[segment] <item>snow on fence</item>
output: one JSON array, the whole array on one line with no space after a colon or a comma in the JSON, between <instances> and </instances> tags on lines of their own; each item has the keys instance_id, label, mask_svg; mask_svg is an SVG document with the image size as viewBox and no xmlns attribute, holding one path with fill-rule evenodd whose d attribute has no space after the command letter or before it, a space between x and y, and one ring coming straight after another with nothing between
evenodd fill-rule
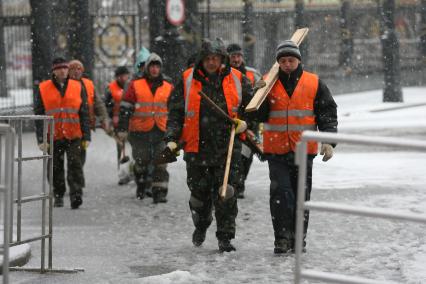
<instances>
[{"instance_id":1,"label":"snow on fence","mask_svg":"<svg viewBox=\"0 0 426 284\"><path fill-rule=\"evenodd\" d=\"M413 150L426 151L426 143L421 141L384 137L377 137L358 135L327 133L321 132L305 131L302 135L301 142L298 144L296 152L296 162L299 166L298 187L296 225L296 237L295 250L296 254L295 258L294 281L296 284L300 283L302 278L314 280L322 280L328 283L348 283L361 284L372 283L370 284L384 283L375 280L324 272L312 270L302 270L301 265L301 258L303 238L303 218L305 210L313 210L340 213L377 218L381 218L402 221L416 222L426 224L426 216L422 214L414 214L402 212L398 212L377 208L369 208L357 206L351 206L326 202L305 201L305 191L307 160L307 141L313 141L331 143L345 143L372 146L405 147Z\"/></svg>"}]
</instances>

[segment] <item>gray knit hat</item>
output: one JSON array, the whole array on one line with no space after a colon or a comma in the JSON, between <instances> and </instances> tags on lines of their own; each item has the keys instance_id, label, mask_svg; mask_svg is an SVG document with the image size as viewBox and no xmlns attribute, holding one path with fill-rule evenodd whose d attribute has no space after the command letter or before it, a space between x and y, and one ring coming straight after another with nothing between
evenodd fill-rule
<instances>
[{"instance_id":1,"label":"gray knit hat","mask_svg":"<svg viewBox=\"0 0 426 284\"><path fill-rule=\"evenodd\" d=\"M279 58L280 58L284 56L293 56L301 60L301 55L300 51L298 47L293 41L289 40L285 40L278 45L276 51L276 59L278 62Z\"/></svg>"}]
</instances>

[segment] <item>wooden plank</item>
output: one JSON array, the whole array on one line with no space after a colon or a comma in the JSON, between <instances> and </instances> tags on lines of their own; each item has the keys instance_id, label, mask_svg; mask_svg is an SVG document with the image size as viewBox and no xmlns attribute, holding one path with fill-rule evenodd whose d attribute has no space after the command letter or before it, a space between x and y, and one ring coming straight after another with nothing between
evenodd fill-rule
<instances>
[{"instance_id":1,"label":"wooden plank","mask_svg":"<svg viewBox=\"0 0 426 284\"><path fill-rule=\"evenodd\" d=\"M252 112L258 110L258 109L265 99L275 83L278 77L279 65L276 61L269 71L266 79L265 80L265 86L257 90L257 91L250 102L247 106L245 110L247 112ZM299 46L303 41L307 34L309 30L308 28L302 28L296 30L292 36L290 40L291 40Z\"/></svg>"}]
</instances>

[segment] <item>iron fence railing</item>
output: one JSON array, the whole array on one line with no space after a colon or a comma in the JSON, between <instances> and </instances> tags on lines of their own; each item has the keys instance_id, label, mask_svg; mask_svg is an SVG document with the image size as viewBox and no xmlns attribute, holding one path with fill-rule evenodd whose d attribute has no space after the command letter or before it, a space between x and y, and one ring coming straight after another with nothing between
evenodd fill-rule
<instances>
[{"instance_id":1,"label":"iron fence railing","mask_svg":"<svg viewBox=\"0 0 426 284\"><path fill-rule=\"evenodd\" d=\"M340 1L330 1L314 0L305 6L304 19L310 31L304 44L307 48L307 55L304 61L307 70L318 73L322 79L341 77L348 74L348 70L357 78L367 78L373 74L382 72L382 51L380 39L381 33L376 1L351 1L352 5L350 10L348 31L353 38L353 49L350 69L343 68L340 52L344 34L340 26L341 18ZM95 65L93 69L93 78L98 92L102 94L109 82L113 79L114 69L120 65L133 66L135 57L141 46L149 47L149 36L148 1L127 0L111 1L94 0L89 3L93 26ZM0 71L0 115L27 114L32 113L32 87L33 89L29 0L16 1L2 0L0 4L0 66L4 66ZM266 1L258 0L253 2L251 21L253 29L254 51L253 61L249 63L263 73L268 71L274 60L275 49L279 41L289 38L295 28L295 20L294 1ZM397 1L399 5L394 18L400 46L401 69L410 77L419 76L419 80L424 80L420 74L424 64L421 52L422 46L420 40L422 33L421 1ZM220 5L212 0L212 8L207 12L205 1L198 6L198 16L202 36L217 37L223 38L226 44L233 43L242 43L245 39L243 31L244 15L242 1L222 1Z\"/></svg>"},{"instance_id":2,"label":"iron fence railing","mask_svg":"<svg viewBox=\"0 0 426 284\"><path fill-rule=\"evenodd\" d=\"M302 279L319 280L328 283L375 284L392 283L388 281L384 282L364 278L357 276L350 276L313 270L308 270L302 269L302 256L304 217L305 210L312 210L354 215L375 218L382 218L396 221L413 222L426 224L426 215L417 213L398 212L379 208L375 208L332 203L329 202L305 201L305 195L307 168L307 145L308 141L313 141L329 143L345 143L357 145L394 147L426 152L426 143L422 141L385 137L374 137L366 136L306 131L303 132L301 140L297 147L296 154L296 162L299 167L296 221L295 264L294 275L295 283L300 284Z\"/></svg>"},{"instance_id":3,"label":"iron fence railing","mask_svg":"<svg viewBox=\"0 0 426 284\"><path fill-rule=\"evenodd\" d=\"M3 215L3 245L0 249L1 254L3 258L2 265L2 283L7 284L9 283L9 256L11 236L11 230L13 219L11 214L12 202L13 165L14 163L13 159L14 151L14 131L8 124L0 124L0 192L2 196L0 203L0 216ZM3 204L4 209L2 212L1 208Z\"/></svg>"}]
</instances>

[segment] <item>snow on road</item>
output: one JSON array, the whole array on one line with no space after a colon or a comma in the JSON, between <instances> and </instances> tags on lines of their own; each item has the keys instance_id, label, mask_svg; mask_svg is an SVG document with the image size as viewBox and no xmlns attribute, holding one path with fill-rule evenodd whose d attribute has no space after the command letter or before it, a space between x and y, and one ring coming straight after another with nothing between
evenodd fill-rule
<instances>
[{"instance_id":1,"label":"snow on road","mask_svg":"<svg viewBox=\"0 0 426 284\"><path fill-rule=\"evenodd\" d=\"M97 131L90 146L86 168L87 187L81 209L70 211L67 199L64 208L54 208L54 268L85 268L84 272L73 274L46 274L11 272L11 283L292 283L294 256L278 257L273 255L273 235L269 209L269 181L267 164L255 160L247 184L247 197L239 202L239 214L237 220L236 253L218 254L214 222L209 230L206 241L201 248L193 248L191 241L193 227L188 206L189 192L186 186L185 164L182 160L170 165L170 191L167 204L152 205L152 199L135 200L135 184L122 187L117 186L114 142L101 131ZM426 226L422 225L327 213L311 212L307 252L302 259L306 268L403 283L426 283ZM426 214L426 153L414 152L405 149L367 148L338 144L334 158L325 164L317 158L314 164L313 200L335 202L346 204L386 208L406 212ZM380 103L381 91L337 96L341 132L374 135L381 135L426 140L426 105L389 111L370 112L391 105ZM24 189L28 195L40 189L41 165L31 162L24 167L25 180ZM39 207L27 204L24 210L24 233L30 235L39 231ZM404 89L406 104L426 102L426 87ZM26 134L24 144L27 154L37 154L34 134ZM33 256L29 266L39 266L40 245L32 244Z\"/></svg>"}]
</instances>

